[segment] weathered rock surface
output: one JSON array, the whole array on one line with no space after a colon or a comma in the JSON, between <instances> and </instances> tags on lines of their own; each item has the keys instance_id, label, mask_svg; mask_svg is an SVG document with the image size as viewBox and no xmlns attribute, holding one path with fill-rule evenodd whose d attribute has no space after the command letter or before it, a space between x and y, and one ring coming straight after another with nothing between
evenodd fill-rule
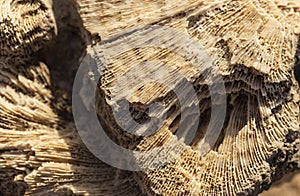
<instances>
[{"instance_id":1,"label":"weathered rock surface","mask_svg":"<svg viewBox=\"0 0 300 196\"><path fill-rule=\"evenodd\" d=\"M103 1L91 0L63 1L55 0L19 1L1 0L0 5L0 55L0 100L0 194L5 195L43 195L47 194L58 195L86 194L97 195L255 195L267 188L286 173L299 169L299 87L294 74L300 30L300 4L297 0L283 1L270 0L266 1L247 0L243 1L146 1ZM71 86L78 66L86 53L86 46L104 73L99 81L96 102L98 116L112 140L127 149L150 152L146 157L135 157L142 163L150 163L157 155L152 149L172 142L168 149L179 153L162 167L141 171L131 172L114 168L97 159L85 146L78 135L72 116L71 99ZM123 101L129 104L131 115L140 126L128 124L125 131L115 119L114 106L122 106ZM160 119L163 115L165 121L153 134L149 121L154 118ZM224 122L218 122L221 116L211 116L214 107L222 109L226 106ZM189 48L195 42L203 47L200 57ZM163 82L141 83L146 78L154 78L159 73ZM177 134L182 120L187 125L181 141ZM195 137L187 143L185 133L196 127ZM221 91L211 89L224 83L225 103ZM186 86L192 86L196 96L187 96ZM105 65L101 55L108 50L109 63ZM153 107L150 113L147 108L158 101L163 107ZM208 135L219 128L222 134L215 136ZM146 137L129 131L134 129L139 133L149 133ZM200 115L199 125L194 118L198 111ZM127 122L128 115L120 115L121 120ZM187 36L191 37L191 43L184 41ZM140 65L150 61L150 67ZM86 107L84 94L82 105ZM99 36L104 40L99 43Z\"/></svg>"}]
</instances>

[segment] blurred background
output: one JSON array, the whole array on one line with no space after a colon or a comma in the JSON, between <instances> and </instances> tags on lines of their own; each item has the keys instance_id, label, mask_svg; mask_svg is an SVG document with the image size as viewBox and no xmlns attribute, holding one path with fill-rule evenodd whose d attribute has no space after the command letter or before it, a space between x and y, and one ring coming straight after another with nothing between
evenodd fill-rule
<instances>
[{"instance_id":1,"label":"blurred background","mask_svg":"<svg viewBox=\"0 0 300 196\"><path fill-rule=\"evenodd\" d=\"M282 179L276 183L271 186L269 190L262 192L264 193L259 194L259 196L300 196L300 172L296 173L294 173L286 176Z\"/></svg>"}]
</instances>

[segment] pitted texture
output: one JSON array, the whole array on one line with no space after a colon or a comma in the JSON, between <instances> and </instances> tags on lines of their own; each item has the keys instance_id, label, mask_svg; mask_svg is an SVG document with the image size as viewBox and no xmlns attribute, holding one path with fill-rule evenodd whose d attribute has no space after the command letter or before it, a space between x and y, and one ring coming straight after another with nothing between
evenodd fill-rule
<instances>
[{"instance_id":1,"label":"pitted texture","mask_svg":"<svg viewBox=\"0 0 300 196\"><path fill-rule=\"evenodd\" d=\"M4 25L0 32L6 34L0 37L1 54L0 59L0 180L0 195L70 195L74 194L107 195L139 195L137 186L131 173L120 171L101 162L88 151L78 136L74 123L71 118L71 110L69 89L62 89L72 86L73 81L67 80L68 76L75 69L86 43L84 29L78 14L73 8L74 2L62 1L54 1L55 13L52 9L52 1L31 1L0 1L1 18L11 19L15 27ZM58 35L54 34L58 25ZM56 24L53 16L59 20ZM40 59L47 59L43 62L38 62ZM61 72L66 69L69 73ZM42 48L43 52L37 51Z\"/></svg>"},{"instance_id":2,"label":"pitted texture","mask_svg":"<svg viewBox=\"0 0 300 196\"><path fill-rule=\"evenodd\" d=\"M156 48L149 44L153 40L164 45L164 36L169 36L168 42L182 50L190 46L180 43L182 39L167 31L156 32L154 27L142 28L93 48L105 57L97 61L100 66L106 66L101 82L99 95L98 114L113 140L129 149L149 151L148 156L135 158L146 163L157 158L157 154L148 150L165 145L170 141L174 141L171 152L181 153L180 158L176 158L160 168L134 173L142 191L150 195L218 195L257 194L269 185L278 175L278 164L283 164L292 156L290 152L284 150L289 135L299 135L299 102L298 85L294 76L295 55L298 41L299 16L299 4L295 1L288 1L285 7L281 2L271 1L223 1L192 9L181 14L171 15L152 24L170 27L187 34L198 40L215 61L214 65L204 61L199 63L200 71L198 65L192 64L188 56L181 56L170 49L163 49L158 44ZM225 84L227 99L227 108L226 119L217 143L207 154L203 155L202 151L204 143L200 141L208 129L208 125L211 119L211 99L214 95L208 90L209 82L203 80L201 75L213 74L210 69L216 65ZM121 116L117 122L115 113L122 109L122 103L129 102L132 115L141 125L146 126L148 121L142 121L143 117L150 115L146 108L155 101L159 101L163 106L163 111L155 110L151 112L151 117L167 116L165 123L152 135L141 139L128 130L124 130L119 122L128 122L128 116ZM188 146L175 135L180 124L179 119L188 121L191 128L196 121L181 115L185 107L192 107L199 100L201 118L197 135ZM178 105L178 96L166 87L175 84L182 87L182 94L186 94L184 83L178 80L175 73L163 71L163 66L176 67L193 86L197 93L198 100L193 100L190 106ZM154 72L150 72L142 68L141 63L152 61L152 66L161 71L166 78L163 84L142 84L142 79L140 85L126 84L127 88L118 88L119 80L124 75L128 75L128 79L123 81L131 81L131 76L126 72L135 71L137 79L151 77ZM105 56L105 52L115 51L123 47L121 43L127 43L128 49L110 57ZM132 88L136 89L130 94ZM141 48L132 47L137 45ZM133 124L130 128L135 129Z\"/></svg>"},{"instance_id":3,"label":"pitted texture","mask_svg":"<svg viewBox=\"0 0 300 196\"><path fill-rule=\"evenodd\" d=\"M70 0L65 4L58 0L50 1L35 0L29 1L0 0L0 130L0 194L7 195L74 195L255 195L267 188L285 173L300 167L299 157L299 87L294 75L295 57L299 35L300 7L298 0L279 1L275 0L252 0L236 1L232 0L186 1L115 0L111 1L89 0L76 0L82 20L73 16L74 1ZM158 45L132 48L115 55L105 69L98 86L97 105L98 116L112 140L128 149L149 152L147 157L135 157L146 164L153 159L160 159L154 151L148 151L156 147L162 147L172 140L172 144L164 148L166 153L179 152L176 157L159 168L136 172L122 171L107 165L92 155L82 142L70 117L72 115L68 92L57 88L57 84L64 84L67 73L53 73L61 80L53 80L52 75L54 69L49 69L46 62L37 62L32 59L38 50L43 49L47 60L73 70L74 55L85 41L81 22L93 34L98 34L106 41L93 46L94 51L103 56L102 50L117 51L121 45L152 42L154 39ZM219 93L211 94L209 87L210 82L204 79L204 75L212 75L212 81L219 84L218 75L222 76L227 97L225 121L221 126L217 120L212 123L213 130L221 127L221 133L214 144L203 141L211 119L212 97ZM138 136L119 126L114 116L111 105L121 100L129 103L130 114L145 130L150 119L163 116L167 118L156 132L144 137ZM115 88L114 84L120 84L119 78L136 65L150 61L157 70L164 70L166 65L177 70L184 78L178 78L175 72L161 72L161 76L165 78L165 85L158 82L142 84L143 78L153 77L147 68L134 68L136 78L129 78L122 88ZM190 49L189 43L183 43L182 37L177 37L172 33L156 31L150 25L157 25L174 29L179 32L194 39L208 52L196 66L193 62L192 54L185 56L177 52ZM188 144L177 138L179 125L183 120L189 128L198 127L195 136ZM196 99L189 100L191 104L180 105L177 94L167 86L180 89L179 96L188 99L185 89L191 84L196 93ZM196 123L193 115L181 115L187 110L199 104L200 124ZM150 112L148 106L158 101L163 107L153 107ZM90 97L83 96L83 109L89 102ZM56 26L61 26L60 38L56 38ZM160 47L160 43L167 45L176 50ZM135 89L134 85L140 80L142 85ZM54 39L50 46L44 47L47 42ZM63 46L71 48L67 51L59 48ZM56 4L55 14L52 9L52 3ZM101 65L103 59L98 58L97 62ZM216 67L218 72L213 72L212 66ZM205 146L209 146L210 150L206 153ZM85 126L94 126L84 121ZM75 39L68 39L75 35ZM167 39L167 43L161 43Z\"/></svg>"},{"instance_id":4,"label":"pitted texture","mask_svg":"<svg viewBox=\"0 0 300 196\"><path fill-rule=\"evenodd\" d=\"M14 62L24 62L24 60L29 59L33 54L39 50L48 42L52 39L56 32L56 26L54 17L52 9L52 4L50 0L41 1L19 0L0 0L0 7L0 53L2 61L6 60Z\"/></svg>"}]
</instances>

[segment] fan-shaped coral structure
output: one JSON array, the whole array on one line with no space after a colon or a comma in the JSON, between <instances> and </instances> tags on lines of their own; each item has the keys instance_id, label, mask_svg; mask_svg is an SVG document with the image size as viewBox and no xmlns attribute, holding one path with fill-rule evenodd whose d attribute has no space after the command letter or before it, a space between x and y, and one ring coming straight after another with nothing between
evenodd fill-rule
<instances>
[{"instance_id":1,"label":"fan-shaped coral structure","mask_svg":"<svg viewBox=\"0 0 300 196\"><path fill-rule=\"evenodd\" d=\"M0 70L0 109L0 194L5 195L85 195L257 195L286 173L299 168L299 87L294 74L300 30L300 4L297 0L283 1L268 0L220 1L172 1L122 0L115 1L81 0L73 1L43 0L29 1L1 0L0 5ZM136 171L118 169L95 157L84 144L85 139L74 123L88 127L94 127L89 118L81 118L79 122L73 122L70 89L73 73L81 61L84 70L90 70L85 75L77 74L75 82L81 87L74 92L81 100L76 107L83 111L88 111L95 106L99 120L110 140L133 153L127 164ZM100 78L96 82L95 104L89 93L90 75L96 76L100 73ZM101 72L90 69L94 64ZM102 41L93 39L101 35Z\"/></svg>"},{"instance_id":2,"label":"fan-shaped coral structure","mask_svg":"<svg viewBox=\"0 0 300 196\"><path fill-rule=\"evenodd\" d=\"M1 3L0 14L1 16L0 21L1 31L0 29L1 45L1 58L3 62L4 60L11 61L23 61L27 59L32 56L34 52L36 52L43 47L46 42L52 39L56 32L56 26L52 9L51 1L26 1L8 0L10 1L3 0Z\"/></svg>"}]
</instances>

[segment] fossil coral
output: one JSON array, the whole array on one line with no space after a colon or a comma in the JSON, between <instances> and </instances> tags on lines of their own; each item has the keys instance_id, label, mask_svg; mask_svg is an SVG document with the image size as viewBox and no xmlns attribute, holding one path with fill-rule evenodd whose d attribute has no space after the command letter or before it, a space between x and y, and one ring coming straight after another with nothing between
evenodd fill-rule
<instances>
[{"instance_id":1,"label":"fossil coral","mask_svg":"<svg viewBox=\"0 0 300 196\"><path fill-rule=\"evenodd\" d=\"M98 117L106 132L115 143L128 149L149 154L135 157L144 166L163 156L165 151L172 158L159 166L137 171L124 171L107 165L92 155L80 139L74 123L70 118L70 104L67 90L57 97L58 81L51 77L47 61L38 62L32 58L42 48L46 59L52 58L46 41L53 40L51 53L57 53L58 39L55 35L57 23L63 24L71 14L51 10L52 1L16 1L4 0L0 2L1 18L0 37L8 37L0 42L1 58L0 125L0 192L6 195L27 194L47 194L134 195L242 195L257 194L267 188L285 173L299 168L299 87L294 75L295 58L300 30L300 4L297 0L281 1L273 0L215 1L172 1L122 0L115 1L77 0L80 19L71 19L65 28L74 28L80 35L80 39L86 39L80 23L92 34L99 34L104 41L88 47L88 56L82 61L85 66L95 62L100 68L102 74L97 86L96 103ZM80 91L81 107L88 110L92 99ZM85 75L77 75L81 80L82 90L86 86ZM92 126L87 118L78 123L87 127ZM117 113L125 105L129 113ZM196 130L192 139L187 133L192 129ZM161 146L162 152L150 151ZM55 6L58 10L72 7ZM71 50L77 50L72 46L64 45ZM64 41L71 33L65 36L61 33ZM71 64L65 67L74 70ZM58 80L64 80L64 76L60 76ZM20 19L27 14L28 18ZM63 56L66 60L72 57Z\"/></svg>"},{"instance_id":2,"label":"fossil coral","mask_svg":"<svg viewBox=\"0 0 300 196\"><path fill-rule=\"evenodd\" d=\"M5 0L1 0L0 3L1 7L0 8L0 33L1 41L0 45L1 49L1 57L2 61L6 59L10 61L23 61L32 56L34 52L36 52L43 47L46 42L52 39L56 31L56 26L52 9L51 1L37 1Z\"/></svg>"}]
</instances>

